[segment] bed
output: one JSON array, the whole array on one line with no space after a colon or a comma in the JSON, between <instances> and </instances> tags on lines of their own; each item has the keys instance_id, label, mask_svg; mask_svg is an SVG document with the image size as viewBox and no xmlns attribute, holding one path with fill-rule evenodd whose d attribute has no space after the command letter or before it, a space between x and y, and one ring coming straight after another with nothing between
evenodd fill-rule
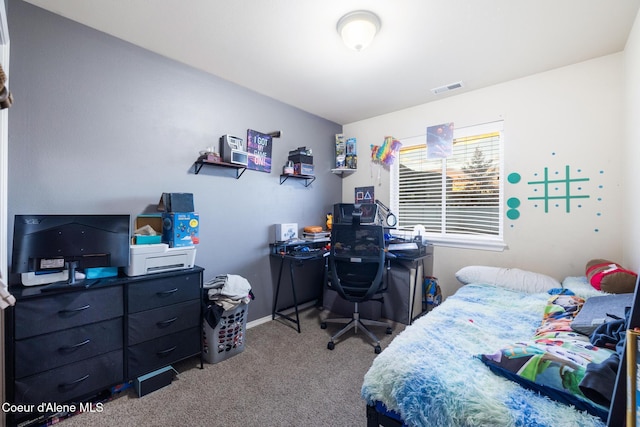
<instances>
[{"instance_id":1,"label":"bed","mask_svg":"<svg viewBox=\"0 0 640 427\"><path fill-rule=\"evenodd\" d=\"M597 427L623 425L625 416L624 351L616 350L615 344L599 347L592 344L588 336L577 333L570 328L570 321L589 297L604 294L591 286L585 277L568 277L561 284L548 276L517 271L528 276L523 280L520 274L515 285L512 278L489 280L462 278L463 286L443 303L405 329L376 358L364 378L361 393L367 404L367 427L382 426L564 426ZM614 372L610 394L582 387L582 381L600 384L585 367L592 362L601 367L617 355L623 357L617 377ZM640 319L634 309L630 317L637 325Z\"/></svg>"}]
</instances>

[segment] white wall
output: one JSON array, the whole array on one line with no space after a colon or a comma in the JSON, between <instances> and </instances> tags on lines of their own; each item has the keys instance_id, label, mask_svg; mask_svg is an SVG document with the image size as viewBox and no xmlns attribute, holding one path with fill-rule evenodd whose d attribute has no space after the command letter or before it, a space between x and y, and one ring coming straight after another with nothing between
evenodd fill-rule
<instances>
[{"instance_id":1,"label":"white wall","mask_svg":"<svg viewBox=\"0 0 640 427\"><path fill-rule=\"evenodd\" d=\"M581 275L588 260L601 257L621 260L623 253L622 201L623 115L623 78L624 55L620 53L478 90L344 126L345 137L356 137L358 141L358 172L343 179L343 201L353 201L354 187L375 185L375 196L384 202L389 200L389 174L385 169L377 180L378 168L369 162L370 144L380 145L387 134L399 139L425 134L427 126L450 122L460 127L504 119L505 139L505 167L503 178L515 172L523 178L519 184L505 183L506 199L516 197L521 200L520 217L516 220L505 219L504 237L509 249L501 252L435 247L434 273L439 279L445 295L453 293L459 285L454 275L460 267L478 264L521 268L547 274L560 280L569 275ZM569 166L572 177L589 178L587 182L572 185L572 194L590 195L588 199L571 201L568 213L564 202L554 203L546 214L542 205L527 199L540 194L538 186L526 184L539 178L547 166L551 177L565 178L565 166Z\"/></svg>"},{"instance_id":2,"label":"white wall","mask_svg":"<svg viewBox=\"0 0 640 427\"><path fill-rule=\"evenodd\" d=\"M624 151L625 155L623 168L624 172L624 201L625 207L624 212L625 216L624 261L626 266L636 272L640 270L640 215L640 199L637 185L640 180L638 176L638 161L640 161L640 127L638 121L640 114L640 24L639 13L636 17L635 23L626 45L625 52L625 85L624 102L626 121Z\"/></svg>"}]
</instances>

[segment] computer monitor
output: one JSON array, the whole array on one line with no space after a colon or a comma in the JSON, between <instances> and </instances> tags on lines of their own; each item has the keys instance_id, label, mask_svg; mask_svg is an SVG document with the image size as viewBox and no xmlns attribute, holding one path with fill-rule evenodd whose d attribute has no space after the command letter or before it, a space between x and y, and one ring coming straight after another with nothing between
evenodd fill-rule
<instances>
[{"instance_id":1,"label":"computer monitor","mask_svg":"<svg viewBox=\"0 0 640 427\"><path fill-rule=\"evenodd\" d=\"M377 212L378 206L374 203L351 204L347 203L339 203L334 205L333 222L337 224L349 224L353 223L354 217L354 213L359 216L359 223L364 224L375 224L377 219Z\"/></svg>"},{"instance_id":2,"label":"computer monitor","mask_svg":"<svg viewBox=\"0 0 640 427\"><path fill-rule=\"evenodd\" d=\"M76 282L75 277L76 270L99 267L127 267L129 262L130 228L130 215L101 215L90 214L86 215L15 215L12 260L12 273L42 273L68 270L68 279L65 284L72 285Z\"/></svg>"}]
</instances>

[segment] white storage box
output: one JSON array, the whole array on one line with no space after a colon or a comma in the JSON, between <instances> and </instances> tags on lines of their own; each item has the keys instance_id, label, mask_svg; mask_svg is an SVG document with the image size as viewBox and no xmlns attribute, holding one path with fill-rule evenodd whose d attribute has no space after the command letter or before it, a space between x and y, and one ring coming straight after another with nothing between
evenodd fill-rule
<instances>
[{"instance_id":1,"label":"white storage box","mask_svg":"<svg viewBox=\"0 0 640 427\"><path fill-rule=\"evenodd\" d=\"M194 246L170 248L168 244L164 243L159 244L135 245L130 245L130 261L129 266L125 269L125 273L129 276L133 276L170 271L194 267L196 250Z\"/></svg>"},{"instance_id":2,"label":"white storage box","mask_svg":"<svg viewBox=\"0 0 640 427\"><path fill-rule=\"evenodd\" d=\"M298 223L283 223L281 224L275 224L275 241L280 242L299 238L298 237Z\"/></svg>"}]
</instances>

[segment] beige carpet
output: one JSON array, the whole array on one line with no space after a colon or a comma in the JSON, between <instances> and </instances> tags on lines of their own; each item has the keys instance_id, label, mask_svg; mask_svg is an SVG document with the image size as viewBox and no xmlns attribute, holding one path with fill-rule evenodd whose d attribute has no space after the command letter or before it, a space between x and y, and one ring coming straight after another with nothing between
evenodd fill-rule
<instances>
[{"instance_id":1,"label":"beige carpet","mask_svg":"<svg viewBox=\"0 0 640 427\"><path fill-rule=\"evenodd\" d=\"M298 334L291 323L281 320L271 321L248 329L245 351L216 364L205 364L204 369L199 369L199 358L193 358L174 366L180 373L170 385L140 398L130 389L104 405L102 412L79 414L64 421L61 427L143 426L366 426L365 405L359 394L363 377L376 355L372 346L361 331L355 337L352 332L342 337L333 351L326 349L330 334L341 327L331 323L325 331L318 326L327 313L311 307L301 313L302 333ZM393 323L394 331L392 335L386 335L383 328L373 329L381 340L383 349L406 325Z\"/></svg>"}]
</instances>

